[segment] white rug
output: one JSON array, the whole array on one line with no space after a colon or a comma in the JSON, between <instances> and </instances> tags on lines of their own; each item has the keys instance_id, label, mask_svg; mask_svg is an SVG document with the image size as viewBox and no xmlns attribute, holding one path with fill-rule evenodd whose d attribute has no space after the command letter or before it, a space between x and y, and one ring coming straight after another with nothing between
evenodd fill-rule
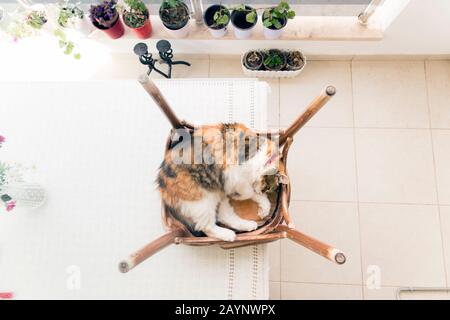
<instances>
[{"instance_id":1,"label":"white rug","mask_svg":"<svg viewBox=\"0 0 450 320\"><path fill-rule=\"evenodd\" d=\"M160 216L160 200L154 184L156 171L162 159L165 141L169 130L169 123L136 81L90 81L55 83L0 83L0 134L7 138L7 142L0 152L0 160L12 160L36 165L40 181L47 189L48 199L44 206L34 211L15 210L7 213L0 207L0 292L12 291L18 299L264 299L268 298L268 266L265 245L227 251L216 247L170 246L127 274L118 273L117 265L119 261L163 232ZM265 129L268 86L255 80L174 80L156 82L180 117L194 123L241 122L258 129Z\"/></svg>"}]
</instances>

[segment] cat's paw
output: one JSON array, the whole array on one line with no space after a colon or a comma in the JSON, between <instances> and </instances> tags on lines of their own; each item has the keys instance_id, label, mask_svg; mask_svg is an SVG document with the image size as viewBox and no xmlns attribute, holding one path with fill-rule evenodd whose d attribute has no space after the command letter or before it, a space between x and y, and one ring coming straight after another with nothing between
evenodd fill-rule
<instances>
[{"instance_id":1,"label":"cat's paw","mask_svg":"<svg viewBox=\"0 0 450 320\"><path fill-rule=\"evenodd\" d=\"M262 219L266 218L270 213L271 208L271 204L267 197L261 197L258 202L258 207L259 205L258 212L258 216Z\"/></svg>"},{"instance_id":2,"label":"cat's paw","mask_svg":"<svg viewBox=\"0 0 450 320\"><path fill-rule=\"evenodd\" d=\"M236 229L239 231L252 231L257 229L258 228L258 224L254 221L247 220L249 221L243 221L238 225Z\"/></svg>"},{"instance_id":3,"label":"cat's paw","mask_svg":"<svg viewBox=\"0 0 450 320\"><path fill-rule=\"evenodd\" d=\"M217 238L224 241L232 242L234 241L236 237L236 233L232 230L224 228L219 229L221 230L216 230L215 234L213 235Z\"/></svg>"}]
</instances>

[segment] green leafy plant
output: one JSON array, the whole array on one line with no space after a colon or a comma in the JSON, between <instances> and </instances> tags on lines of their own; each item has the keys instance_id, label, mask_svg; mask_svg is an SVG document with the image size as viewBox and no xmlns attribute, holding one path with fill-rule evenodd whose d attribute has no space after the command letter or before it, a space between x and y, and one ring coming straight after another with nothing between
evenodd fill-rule
<instances>
[{"instance_id":1,"label":"green leafy plant","mask_svg":"<svg viewBox=\"0 0 450 320\"><path fill-rule=\"evenodd\" d=\"M125 6L123 16L125 24L132 28L138 28L143 26L149 15L148 10L145 5L143 1L139 0L124 0Z\"/></svg>"},{"instance_id":2,"label":"green leafy plant","mask_svg":"<svg viewBox=\"0 0 450 320\"><path fill-rule=\"evenodd\" d=\"M79 6L75 5L71 5L66 3L60 7L60 9L58 17L58 24L62 27L71 27L75 24L77 20L85 18L84 17L84 12Z\"/></svg>"},{"instance_id":3,"label":"green leafy plant","mask_svg":"<svg viewBox=\"0 0 450 320\"><path fill-rule=\"evenodd\" d=\"M32 36L34 32L32 31L34 30L26 21L14 20L7 26L7 33L12 37L14 41L19 41L17 40L21 39Z\"/></svg>"},{"instance_id":4,"label":"green leafy plant","mask_svg":"<svg viewBox=\"0 0 450 320\"><path fill-rule=\"evenodd\" d=\"M58 29L54 31L54 34L57 38L59 42L59 46L62 50L63 48L63 53L66 55L73 55L74 59L78 60L81 58L81 54L79 52L75 52L76 46L74 42L67 39L66 34L60 29Z\"/></svg>"},{"instance_id":5,"label":"green leafy plant","mask_svg":"<svg viewBox=\"0 0 450 320\"><path fill-rule=\"evenodd\" d=\"M231 9L234 10L243 12L247 12L246 17L246 21L251 24L254 24L256 21L257 17L257 13L256 9L253 8L249 9L243 4L241 4Z\"/></svg>"},{"instance_id":6,"label":"green leafy plant","mask_svg":"<svg viewBox=\"0 0 450 320\"><path fill-rule=\"evenodd\" d=\"M264 64L267 67L271 69L279 69L284 65L285 61L284 57L280 51L276 50L269 50L269 51L265 53Z\"/></svg>"},{"instance_id":7,"label":"green leafy plant","mask_svg":"<svg viewBox=\"0 0 450 320\"><path fill-rule=\"evenodd\" d=\"M182 1L180 0L164 0L162 4L163 7L174 8L180 5L181 5Z\"/></svg>"},{"instance_id":8,"label":"green leafy plant","mask_svg":"<svg viewBox=\"0 0 450 320\"><path fill-rule=\"evenodd\" d=\"M26 23L30 26L35 29L41 29L44 24L48 22L47 17L45 12L41 11L33 10L27 15L26 19Z\"/></svg>"},{"instance_id":9,"label":"green leafy plant","mask_svg":"<svg viewBox=\"0 0 450 320\"><path fill-rule=\"evenodd\" d=\"M167 25L169 25L175 29L183 27L189 19L189 10L186 5L182 0L163 0L159 12L162 21Z\"/></svg>"},{"instance_id":10,"label":"green leafy plant","mask_svg":"<svg viewBox=\"0 0 450 320\"><path fill-rule=\"evenodd\" d=\"M277 29L281 29L284 25L285 21L289 19L293 19L295 16L295 11L292 10L287 2L281 1L278 6L265 9L263 16L263 25L268 28Z\"/></svg>"},{"instance_id":11,"label":"green leafy plant","mask_svg":"<svg viewBox=\"0 0 450 320\"><path fill-rule=\"evenodd\" d=\"M229 10L225 7L220 7L220 9L215 12L213 18L213 25L211 25L211 27L216 28L218 28L226 26L229 22L230 18L230 14Z\"/></svg>"}]
</instances>

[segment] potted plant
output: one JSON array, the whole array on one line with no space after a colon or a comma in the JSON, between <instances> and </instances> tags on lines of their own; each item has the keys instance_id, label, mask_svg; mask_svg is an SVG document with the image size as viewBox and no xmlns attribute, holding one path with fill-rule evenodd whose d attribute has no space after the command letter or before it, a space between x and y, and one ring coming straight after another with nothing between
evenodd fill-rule
<instances>
[{"instance_id":1,"label":"potted plant","mask_svg":"<svg viewBox=\"0 0 450 320\"><path fill-rule=\"evenodd\" d=\"M221 5L210 5L204 13L204 21L213 37L218 38L222 37L226 34L227 30L227 26L230 21L230 12L225 6Z\"/></svg>"},{"instance_id":2,"label":"potted plant","mask_svg":"<svg viewBox=\"0 0 450 320\"><path fill-rule=\"evenodd\" d=\"M48 22L47 16L45 11L37 10L31 10L27 15L25 19L27 25L28 25L34 29L38 30L42 29L44 25Z\"/></svg>"},{"instance_id":3,"label":"potted plant","mask_svg":"<svg viewBox=\"0 0 450 320\"><path fill-rule=\"evenodd\" d=\"M58 25L63 28L68 29L74 30L82 34L86 35L90 33L92 29L86 18L86 16L84 12L79 5L74 4L70 4L66 2L66 3L60 5L57 11L56 18Z\"/></svg>"},{"instance_id":4,"label":"potted plant","mask_svg":"<svg viewBox=\"0 0 450 320\"><path fill-rule=\"evenodd\" d=\"M119 16L117 9L117 4L116 0L104 0L101 4L95 5L91 5L90 10L90 18L93 25L97 28L105 32L110 38L115 39L120 38L124 33L124 28Z\"/></svg>"},{"instance_id":5,"label":"potted plant","mask_svg":"<svg viewBox=\"0 0 450 320\"><path fill-rule=\"evenodd\" d=\"M289 70L294 71L299 70L303 68L305 64L305 59L303 55L300 51L294 50L296 51L291 51L287 52L286 57L286 69Z\"/></svg>"},{"instance_id":6,"label":"potted plant","mask_svg":"<svg viewBox=\"0 0 450 320\"><path fill-rule=\"evenodd\" d=\"M243 63L246 68L250 70L258 70L262 67L264 59L263 55L261 52L256 50L251 50L253 51L249 51L244 55L243 59Z\"/></svg>"},{"instance_id":7,"label":"potted plant","mask_svg":"<svg viewBox=\"0 0 450 320\"><path fill-rule=\"evenodd\" d=\"M251 37L253 27L256 25L258 16L257 15L256 9L246 5L241 4L241 5L234 7L231 16L231 22L234 27L234 33L237 39L247 39Z\"/></svg>"},{"instance_id":8,"label":"potted plant","mask_svg":"<svg viewBox=\"0 0 450 320\"><path fill-rule=\"evenodd\" d=\"M263 62L264 66L267 70L274 71L279 71L283 69L286 65L286 58L285 54L281 51L277 49L270 49L264 53L264 60Z\"/></svg>"},{"instance_id":9,"label":"potted plant","mask_svg":"<svg viewBox=\"0 0 450 320\"><path fill-rule=\"evenodd\" d=\"M149 17L149 12L143 1L139 0L124 0L125 6L123 13L123 20L125 24L130 28L137 38L146 39L150 37L152 32L152 28L151 23Z\"/></svg>"},{"instance_id":10,"label":"potted plant","mask_svg":"<svg viewBox=\"0 0 450 320\"><path fill-rule=\"evenodd\" d=\"M295 11L291 10L289 5L287 2L281 1L278 6L265 9L262 16L263 22L263 29L264 35L266 39L278 39L282 35L283 29L286 26L288 19L293 19L295 16Z\"/></svg>"},{"instance_id":11,"label":"potted plant","mask_svg":"<svg viewBox=\"0 0 450 320\"><path fill-rule=\"evenodd\" d=\"M164 26L170 35L176 38L183 38L187 36L189 32L189 25L188 23L190 18L189 14L189 10L186 4L181 0L163 0L159 10L159 15L162 21Z\"/></svg>"}]
</instances>

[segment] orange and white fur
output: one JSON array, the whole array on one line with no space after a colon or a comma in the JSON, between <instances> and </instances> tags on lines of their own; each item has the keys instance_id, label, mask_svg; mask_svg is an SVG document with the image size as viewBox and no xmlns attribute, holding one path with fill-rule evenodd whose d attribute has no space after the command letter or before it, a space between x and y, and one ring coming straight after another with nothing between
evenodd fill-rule
<instances>
[{"instance_id":1,"label":"orange and white fur","mask_svg":"<svg viewBox=\"0 0 450 320\"><path fill-rule=\"evenodd\" d=\"M257 134L242 124L222 124L214 126L201 126L189 133L189 141L184 137L183 142L177 144L168 150L158 173L157 184L166 210L183 222L193 231L200 231L211 237L217 238L225 241L235 241L236 232L251 231L257 229L257 222L243 219L237 215L230 203L230 199L241 200L251 199L259 205L258 214L262 219L270 214L271 204L266 195L262 192L264 175L277 172L278 156L278 149L276 145L271 139L265 138L255 147L248 142L258 138ZM194 139L200 139L202 150L208 150L208 157L203 157L201 161L195 161L193 156L195 147ZM182 148L185 161L180 161L176 155ZM225 153L226 146L232 146Z\"/></svg>"}]
</instances>

